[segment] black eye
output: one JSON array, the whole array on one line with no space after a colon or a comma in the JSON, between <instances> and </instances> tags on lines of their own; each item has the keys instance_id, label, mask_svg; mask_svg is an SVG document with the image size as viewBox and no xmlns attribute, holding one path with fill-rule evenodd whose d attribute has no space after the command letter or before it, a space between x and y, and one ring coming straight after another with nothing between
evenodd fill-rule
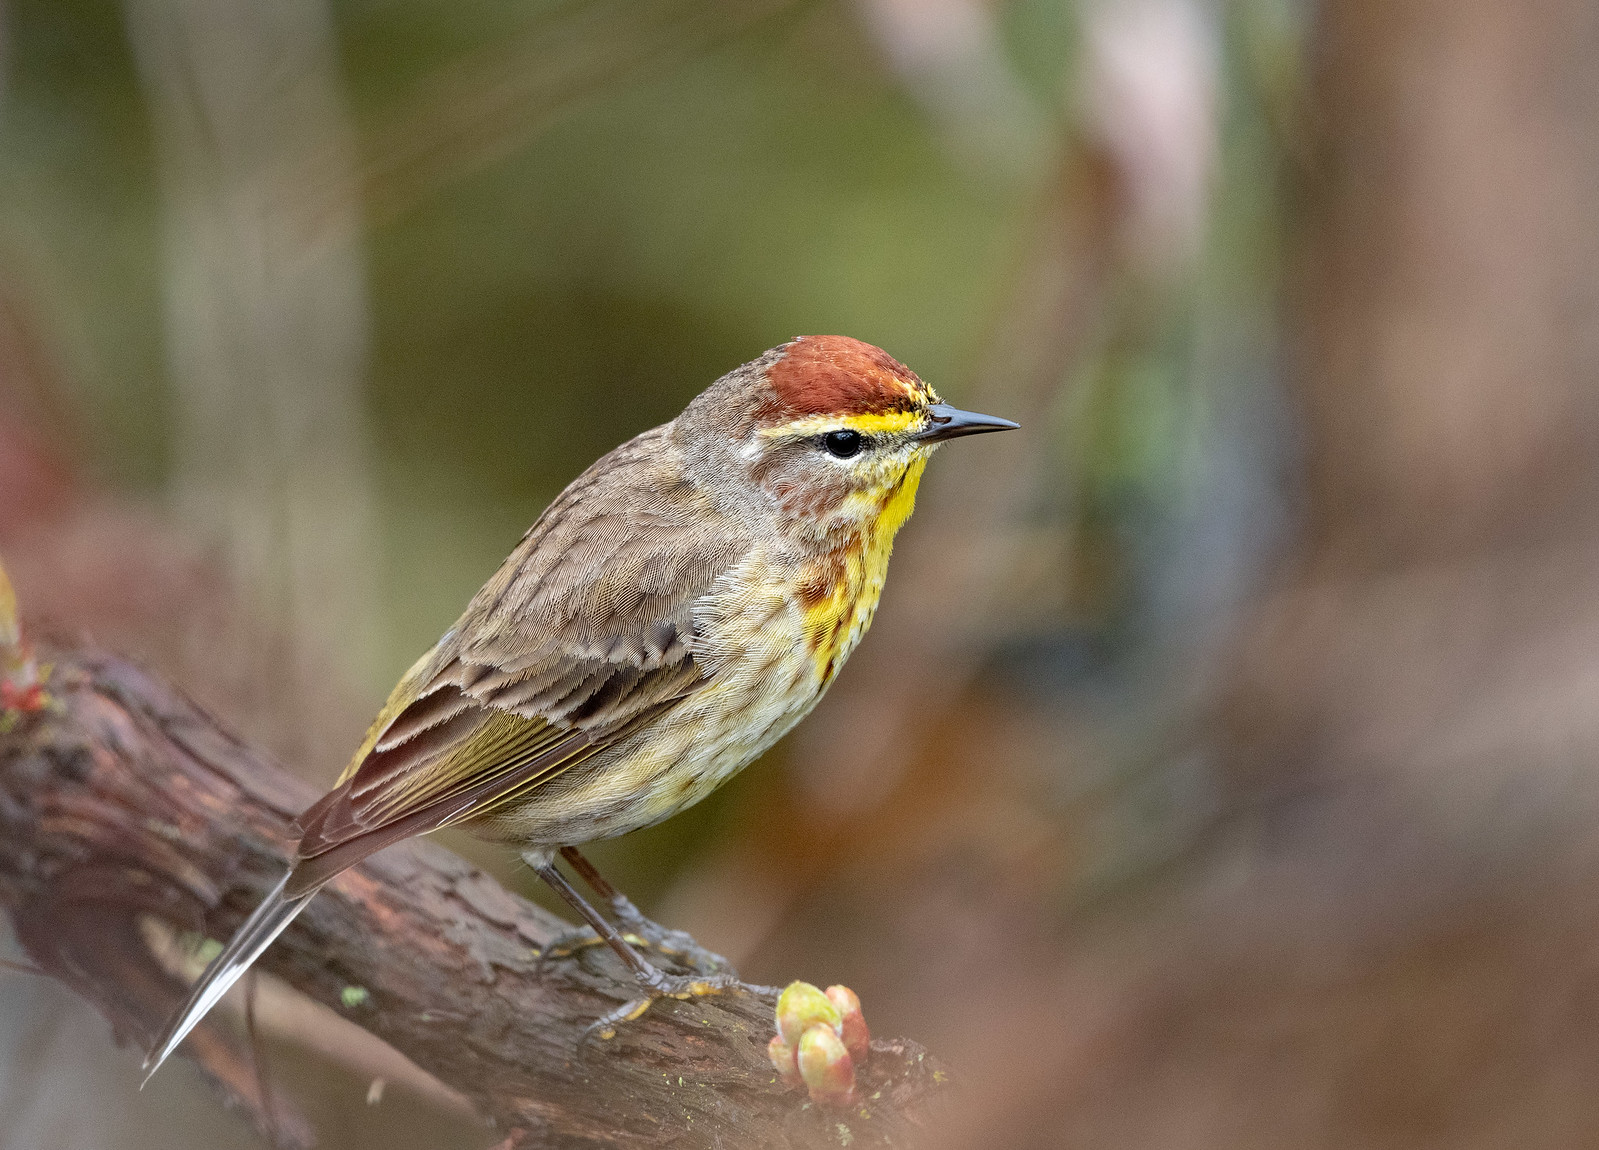
<instances>
[{"instance_id":1,"label":"black eye","mask_svg":"<svg viewBox=\"0 0 1599 1150\"><path fill-rule=\"evenodd\" d=\"M863 445L863 438L860 433L850 430L838 430L827 433L823 438L823 443L828 452L837 458L850 458L859 453Z\"/></svg>"}]
</instances>

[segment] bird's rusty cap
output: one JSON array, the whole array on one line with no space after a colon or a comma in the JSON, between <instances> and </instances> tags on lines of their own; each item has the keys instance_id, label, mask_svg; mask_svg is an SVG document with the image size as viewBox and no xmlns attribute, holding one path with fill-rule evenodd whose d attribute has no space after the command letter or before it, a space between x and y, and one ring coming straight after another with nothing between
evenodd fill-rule
<instances>
[{"instance_id":1,"label":"bird's rusty cap","mask_svg":"<svg viewBox=\"0 0 1599 1150\"><path fill-rule=\"evenodd\" d=\"M780 357L766 370L771 393L768 408L760 413L764 420L788 420L827 415L855 415L888 416L923 412L939 400L935 392L910 369L876 346L842 335L800 336L782 347Z\"/></svg>"}]
</instances>

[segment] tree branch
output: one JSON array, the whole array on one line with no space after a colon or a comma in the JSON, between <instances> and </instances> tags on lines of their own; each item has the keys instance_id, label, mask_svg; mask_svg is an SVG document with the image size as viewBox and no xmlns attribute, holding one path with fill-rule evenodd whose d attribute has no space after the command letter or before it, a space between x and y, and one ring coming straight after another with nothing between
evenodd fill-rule
<instances>
[{"instance_id":1,"label":"tree branch","mask_svg":"<svg viewBox=\"0 0 1599 1150\"><path fill-rule=\"evenodd\" d=\"M609 1041L583 1040L588 1023L635 994L635 986L603 947L540 964L539 953L567 924L508 892L449 852L423 842L394 847L332 883L267 954L265 968L385 1041L466 1099L507 1133L507 1145L882 1146L912 1142L945 1091L931 1057L909 1040L877 1041L863 1075L862 1105L846 1113L818 1107L776 1081L764 1049L772 1031L771 1005L748 994L659 1003ZM119 1042L147 1043L184 992L152 948L151 921L224 939L284 872L291 848L290 819L313 797L301 783L223 730L192 703L138 667L110 655L56 651L44 710L12 710L0 736L0 897L32 962L91 1001L110 1020ZM202 1026L184 1050L284 1141L306 1142L310 1131L280 1096L266 1116L251 1066L217 1030Z\"/></svg>"}]
</instances>

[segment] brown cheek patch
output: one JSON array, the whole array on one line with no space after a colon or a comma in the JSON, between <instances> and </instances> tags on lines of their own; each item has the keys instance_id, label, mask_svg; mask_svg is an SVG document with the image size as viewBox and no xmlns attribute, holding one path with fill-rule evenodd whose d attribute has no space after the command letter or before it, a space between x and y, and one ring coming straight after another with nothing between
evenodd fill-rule
<instances>
[{"instance_id":1,"label":"brown cheek patch","mask_svg":"<svg viewBox=\"0 0 1599 1150\"><path fill-rule=\"evenodd\" d=\"M757 462L750 475L776 502L786 515L816 519L833 511L849 496L851 488L843 476L805 475L793 456L804 448L780 447L777 452Z\"/></svg>"},{"instance_id":2,"label":"brown cheek patch","mask_svg":"<svg viewBox=\"0 0 1599 1150\"><path fill-rule=\"evenodd\" d=\"M773 399L770 409L760 412L762 419L791 418L836 413L880 414L914 410L923 385L914 372L877 347L844 336L804 336L787 344L783 356L767 370Z\"/></svg>"}]
</instances>

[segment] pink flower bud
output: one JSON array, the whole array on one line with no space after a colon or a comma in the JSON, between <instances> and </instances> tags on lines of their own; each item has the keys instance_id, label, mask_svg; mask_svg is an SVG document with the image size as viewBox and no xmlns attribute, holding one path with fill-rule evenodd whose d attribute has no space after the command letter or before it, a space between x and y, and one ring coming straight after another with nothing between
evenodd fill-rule
<instances>
[{"instance_id":1,"label":"pink flower bud","mask_svg":"<svg viewBox=\"0 0 1599 1150\"><path fill-rule=\"evenodd\" d=\"M827 987L826 996L838 1010L841 1017L840 1036L853 1061L863 1065L869 1054L870 1034L863 1015L859 998L850 988L840 985Z\"/></svg>"},{"instance_id":2,"label":"pink flower bud","mask_svg":"<svg viewBox=\"0 0 1599 1150\"><path fill-rule=\"evenodd\" d=\"M769 1043L768 1050L769 1057L781 1080L787 1086L793 1087L801 1085L803 1080L798 1067L796 1050L783 1041L781 1035L774 1035Z\"/></svg>"},{"instance_id":3,"label":"pink flower bud","mask_svg":"<svg viewBox=\"0 0 1599 1150\"><path fill-rule=\"evenodd\" d=\"M850 1054L833 1028L825 1024L815 1024L804 1032L799 1045L798 1062L801 1075L809 1090L811 1099L818 1104L849 1106L855 1102L855 1074Z\"/></svg>"},{"instance_id":4,"label":"pink flower bud","mask_svg":"<svg viewBox=\"0 0 1599 1150\"><path fill-rule=\"evenodd\" d=\"M786 987L779 998L776 1009L776 1022L779 1033L787 1045L797 1049L803 1034L813 1025L824 1023L838 1034L842 1021L837 1007L814 985L796 980Z\"/></svg>"}]
</instances>

